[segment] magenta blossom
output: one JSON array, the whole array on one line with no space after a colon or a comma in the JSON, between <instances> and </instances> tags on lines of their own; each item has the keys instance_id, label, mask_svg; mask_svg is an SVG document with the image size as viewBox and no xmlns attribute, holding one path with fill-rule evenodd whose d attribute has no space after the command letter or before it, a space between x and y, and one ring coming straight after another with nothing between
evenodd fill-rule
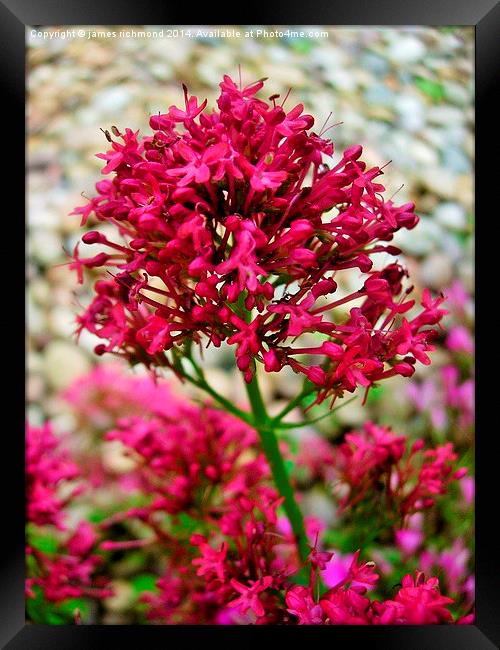
<instances>
[{"instance_id":1,"label":"magenta blossom","mask_svg":"<svg viewBox=\"0 0 500 650\"><path fill-rule=\"evenodd\" d=\"M79 470L67 451L61 448L60 442L53 433L51 425L47 423L38 428L28 425L26 436L26 460L27 520L38 525L53 525L64 531L64 507L71 496L67 499L62 498L59 488L64 484L68 484L79 476ZM74 486L73 496L81 489Z\"/></svg>"},{"instance_id":2,"label":"magenta blossom","mask_svg":"<svg viewBox=\"0 0 500 650\"><path fill-rule=\"evenodd\" d=\"M377 494L381 494L380 486L382 486L385 499L403 520L411 521L410 516L433 506L438 496L445 494L450 483L462 479L467 472L466 468L456 468L457 455L450 443L432 449L425 449L424 440L418 439L410 446L406 438L396 434L389 429L367 422L361 432L352 432L345 435L345 442L340 444L334 463L341 494L340 503L341 509L355 506L362 502L367 502ZM408 534L399 532L400 542L404 545L409 543ZM413 543L417 543L419 537L413 534Z\"/></svg>"},{"instance_id":3,"label":"magenta blossom","mask_svg":"<svg viewBox=\"0 0 500 650\"><path fill-rule=\"evenodd\" d=\"M240 612L245 614L250 608L258 618L265 614L265 610L260 599L260 595L272 585L273 579L270 575L255 581L251 581L250 587L235 580L231 580L231 584L235 590L241 594L239 597L228 603L228 607L238 607Z\"/></svg>"},{"instance_id":4,"label":"magenta blossom","mask_svg":"<svg viewBox=\"0 0 500 650\"><path fill-rule=\"evenodd\" d=\"M396 262L376 271L373 260L380 252L396 256L400 251L387 243L400 228L412 229L418 222L412 202L399 206L383 197L382 168L370 168L361 160L362 148L358 144L345 150L337 163L324 161L333 155L334 143L311 131L314 121L301 104L291 109L256 98L263 80L242 88L225 75L216 110L210 111L184 88L185 108L170 107L167 113L150 117L151 134L141 137L134 131L106 133L112 149L97 156L107 162L101 172L113 176L96 184L97 196L75 211L85 224L90 217L116 228L116 241L95 230L85 233L84 244L100 243L110 250L85 259L77 246L72 264L81 282L83 269L103 269L108 273L96 282L93 302L78 318L78 332L86 329L103 341L96 347L97 354L114 353L152 367L176 367L175 356L187 341L219 347L224 340L234 347L237 365L249 383L259 362L267 372L277 372L287 365L318 386L317 401L340 396L397 374L411 376L416 362L428 363L436 326L445 312L426 290L422 297L420 314L408 315L414 304L402 286L406 271ZM337 299L337 273L355 268L362 274L357 291ZM318 347L302 348L295 342L303 333L323 333L328 342Z\"/></svg>"}]
</instances>

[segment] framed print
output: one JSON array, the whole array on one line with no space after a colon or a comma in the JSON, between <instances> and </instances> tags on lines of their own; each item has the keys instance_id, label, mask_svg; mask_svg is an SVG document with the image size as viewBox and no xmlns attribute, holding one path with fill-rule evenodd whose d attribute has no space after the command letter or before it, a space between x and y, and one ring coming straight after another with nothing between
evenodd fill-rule
<instances>
[{"instance_id":1,"label":"framed print","mask_svg":"<svg viewBox=\"0 0 500 650\"><path fill-rule=\"evenodd\" d=\"M475 236L494 227L494 210L496 165L486 161L493 142L499 8L492 0L463 5L442 0L429 5L336 3L320 9L290 6L215 18L152 5L3 2L1 19L6 114L6 211L5 250L12 253L2 325L9 353L6 412L15 416L6 433L10 473L4 473L4 535L1 640L4 648L97 648L125 642L162 647L170 638L235 641L248 630L250 639L294 633L326 643L363 640L378 648L496 648L500 642L494 518L495 436L483 425L476 442L476 416L495 404L494 386L495 323L480 311L492 302L490 252L475 256ZM25 295L25 410L15 408L18 327L6 316L23 312L12 300ZM16 291L18 251L12 232L25 239L25 284ZM26 216L24 234L20 227L23 196ZM484 321L485 337L474 334Z\"/></svg>"}]
</instances>

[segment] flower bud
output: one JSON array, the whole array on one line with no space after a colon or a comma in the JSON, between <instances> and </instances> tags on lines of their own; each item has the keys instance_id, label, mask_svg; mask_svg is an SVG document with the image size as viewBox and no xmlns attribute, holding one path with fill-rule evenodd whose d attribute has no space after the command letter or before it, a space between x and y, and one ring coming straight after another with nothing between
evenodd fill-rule
<instances>
[{"instance_id":1,"label":"flower bud","mask_svg":"<svg viewBox=\"0 0 500 650\"><path fill-rule=\"evenodd\" d=\"M321 367L317 366L312 366L306 369L305 373L309 380L316 384L321 386L325 384L326 380L326 375L324 371Z\"/></svg>"},{"instance_id":2,"label":"flower bud","mask_svg":"<svg viewBox=\"0 0 500 650\"><path fill-rule=\"evenodd\" d=\"M106 243L108 239L101 233L97 231L89 231L83 235L82 240L85 244Z\"/></svg>"}]
</instances>

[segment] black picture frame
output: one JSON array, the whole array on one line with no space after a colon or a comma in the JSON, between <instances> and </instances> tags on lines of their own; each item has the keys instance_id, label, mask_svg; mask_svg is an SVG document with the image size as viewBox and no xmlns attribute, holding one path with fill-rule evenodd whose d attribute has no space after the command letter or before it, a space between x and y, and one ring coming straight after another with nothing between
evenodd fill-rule
<instances>
[{"instance_id":1,"label":"black picture frame","mask_svg":"<svg viewBox=\"0 0 500 650\"><path fill-rule=\"evenodd\" d=\"M495 164L488 159L498 128L497 105L494 100L500 56L500 6L497 0L421 0L417 2L403 2L396 0L318 2L314 5L295 0L257 7L250 4L238 7L240 14L219 12L220 21L215 21L213 3L198 7L144 0L139 3L125 0L65 0L1 0L0 5L0 62L3 86L2 101L4 112L2 134L7 177L3 182L5 208L2 252L13 256L5 268L4 302L0 324L8 355L9 386L3 390L7 398L3 411L13 416L13 426L3 427L4 462L0 474L3 485L1 490L2 538L0 594L0 645L11 650L115 648L128 643L149 648L164 648L177 634L184 644L214 642L219 638L227 643L244 639L254 642L265 637L278 640L290 638L290 628L297 642L317 639L324 643L369 643L370 648L485 650L500 647L500 591L495 513L498 509L494 496L498 483L495 419L493 414L484 416L495 403L496 379L486 379L487 369L497 364L497 352L491 357L491 316L486 305L492 300L494 269L485 268L496 260L493 229L498 219L495 206ZM475 201L479 224L476 235L489 238L490 248L476 262L477 327L481 330L484 308L485 337L478 336L476 351L478 390L477 411L483 422L476 445L477 466L476 549L477 603L476 624L468 626L290 627L124 626L50 626L25 624L24 583L24 434L24 410L15 406L23 382L9 379L21 365L19 361L22 330L7 314L22 315L24 288L21 284L20 257L14 234L24 238L21 215L25 190L21 167L23 160L25 61L25 30L27 26L51 25L160 24L193 24L332 25L468 25L476 27L476 160ZM495 315L493 325L500 325Z\"/></svg>"}]
</instances>

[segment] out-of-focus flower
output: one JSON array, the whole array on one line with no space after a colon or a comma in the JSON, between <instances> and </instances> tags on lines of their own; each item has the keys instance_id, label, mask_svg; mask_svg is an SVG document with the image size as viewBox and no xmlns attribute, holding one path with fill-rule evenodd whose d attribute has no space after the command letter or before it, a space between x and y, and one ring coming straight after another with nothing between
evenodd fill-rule
<instances>
[{"instance_id":1,"label":"out-of-focus flower","mask_svg":"<svg viewBox=\"0 0 500 650\"><path fill-rule=\"evenodd\" d=\"M466 476L461 479L460 484L461 491L466 505L470 506L474 503L475 487L475 479L470 476Z\"/></svg>"},{"instance_id":2,"label":"out-of-focus flower","mask_svg":"<svg viewBox=\"0 0 500 650\"><path fill-rule=\"evenodd\" d=\"M266 613L260 599L260 594L270 587L274 579L270 576L266 576L256 581L252 581L249 586L242 584L235 580L231 580L231 586L242 595L227 604L230 607L238 607L239 611L244 614L251 609L257 617L262 617Z\"/></svg>"},{"instance_id":3,"label":"out-of-focus flower","mask_svg":"<svg viewBox=\"0 0 500 650\"><path fill-rule=\"evenodd\" d=\"M79 470L67 451L61 449L58 440L52 431L52 426L48 422L40 427L32 427L28 423L26 437L26 467L25 471L27 496L27 520L38 525L53 525L63 530L64 507L67 501L60 496L59 489L63 483L71 482L79 476ZM75 494L80 488L74 487Z\"/></svg>"},{"instance_id":4,"label":"out-of-focus flower","mask_svg":"<svg viewBox=\"0 0 500 650\"><path fill-rule=\"evenodd\" d=\"M335 464L340 485L348 490L340 500L341 508L353 507L361 502L383 494L386 506L389 502L392 508L402 519L433 506L437 496L445 494L448 486L451 482L463 478L466 472L466 468L454 469L458 457L450 443L431 449L424 450L424 442L418 438L409 448L405 437L396 435L388 428L366 423L362 431L346 434L344 443L339 445L335 459ZM400 541L404 540L399 533Z\"/></svg>"},{"instance_id":5,"label":"out-of-focus flower","mask_svg":"<svg viewBox=\"0 0 500 650\"><path fill-rule=\"evenodd\" d=\"M411 529L400 529L395 532L395 537L396 543L405 556L409 557L415 553L419 548L424 540L424 534L422 531Z\"/></svg>"},{"instance_id":6,"label":"out-of-focus flower","mask_svg":"<svg viewBox=\"0 0 500 650\"><path fill-rule=\"evenodd\" d=\"M104 598L112 593L107 586L107 579L93 576L103 559L95 553L98 537L92 525L85 521L80 521L72 533L65 539L57 538L57 532L66 531L67 505L82 489L75 487L64 500L57 494L62 484L73 480L79 476L80 470L52 432L51 424L47 423L38 428L28 425L26 439L27 519L28 528L26 556L31 559L26 580L26 598L36 598L35 588L40 590L46 600L58 603L76 597ZM37 526L54 527L55 531L54 537L55 547L51 552L38 548L35 535Z\"/></svg>"},{"instance_id":7,"label":"out-of-focus flower","mask_svg":"<svg viewBox=\"0 0 500 650\"><path fill-rule=\"evenodd\" d=\"M449 349L455 352L463 352L469 355L472 355L474 350L474 346L471 334L467 328L459 325L455 325L449 329L446 344Z\"/></svg>"},{"instance_id":8,"label":"out-of-focus flower","mask_svg":"<svg viewBox=\"0 0 500 650\"><path fill-rule=\"evenodd\" d=\"M462 539L456 539L450 549L445 549L439 552L429 549L424 550L421 554L419 562L423 570L428 573L437 570L444 575L444 579L447 589L450 594L458 594L462 591L467 591L465 584L469 577L468 565L470 558L470 552L465 546Z\"/></svg>"}]
</instances>

